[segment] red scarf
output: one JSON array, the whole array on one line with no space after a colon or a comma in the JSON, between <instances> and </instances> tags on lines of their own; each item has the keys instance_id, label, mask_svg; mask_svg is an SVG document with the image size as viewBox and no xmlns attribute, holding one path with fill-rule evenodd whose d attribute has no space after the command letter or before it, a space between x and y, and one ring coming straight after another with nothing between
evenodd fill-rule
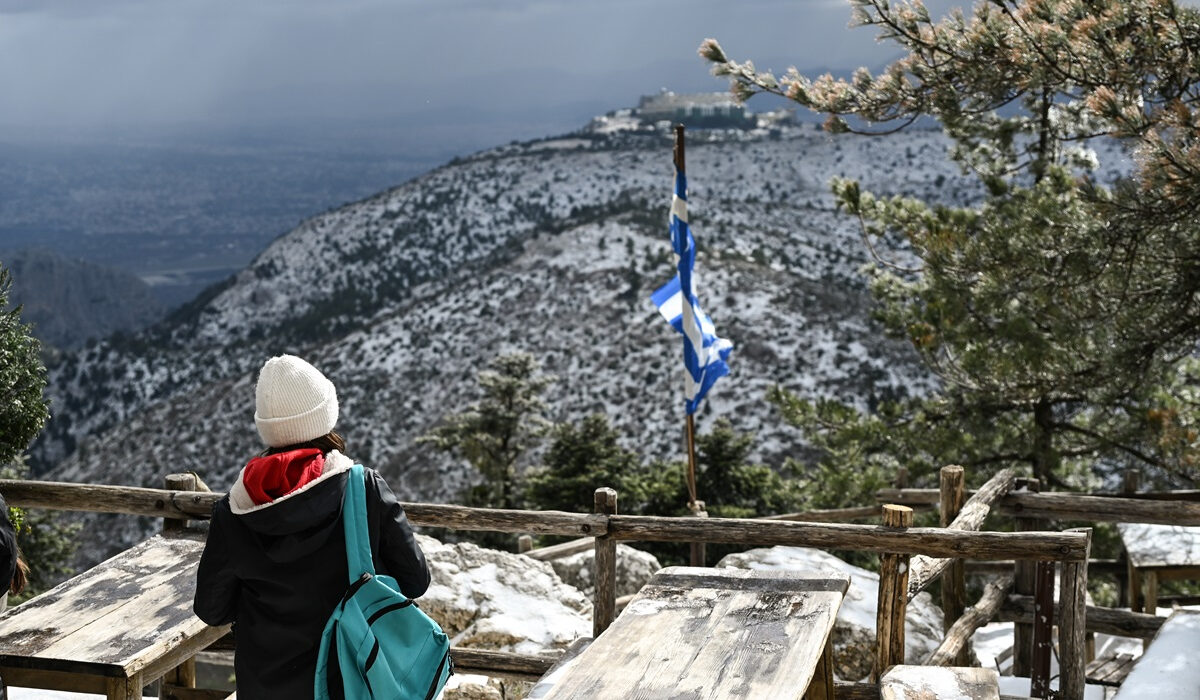
<instances>
[{"instance_id":1,"label":"red scarf","mask_svg":"<svg viewBox=\"0 0 1200 700\"><path fill-rule=\"evenodd\" d=\"M273 501L298 489L321 476L325 460L321 450L313 448L295 450L254 458L246 466L243 472L242 480L247 492L255 504L259 505Z\"/></svg>"}]
</instances>

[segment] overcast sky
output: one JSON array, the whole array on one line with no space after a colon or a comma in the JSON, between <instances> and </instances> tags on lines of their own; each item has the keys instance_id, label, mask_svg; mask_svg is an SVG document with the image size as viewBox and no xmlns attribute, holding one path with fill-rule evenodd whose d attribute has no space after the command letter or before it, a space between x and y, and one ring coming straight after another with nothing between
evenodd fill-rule
<instances>
[{"instance_id":1,"label":"overcast sky","mask_svg":"<svg viewBox=\"0 0 1200 700\"><path fill-rule=\"evenodd\" d=\"M680 91L725 89L695 52L704 37L717 37L733 58L753 58L759 66L781 70L792 64L806 70L882 64L895 53L876 43L871 29L847 30L850 14L848 0L172 0L0 0L0 126L114 126L184 124L230 125L385 119L414 115L458 113L471 122L499 121L538 112L568 117L631 105L638 96L665 87Z\"/></svg>"}]
</instances>

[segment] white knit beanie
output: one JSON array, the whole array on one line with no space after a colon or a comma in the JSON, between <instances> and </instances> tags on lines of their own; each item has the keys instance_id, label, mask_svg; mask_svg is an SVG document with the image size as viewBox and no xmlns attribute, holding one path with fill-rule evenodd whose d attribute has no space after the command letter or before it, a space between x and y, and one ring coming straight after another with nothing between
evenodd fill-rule
<instances>
[{"instance_id":1,"label":"white knit beanie","mask_svg":"<svg viewBox=\"0 0 1200 700\"><path fill-rule=\"evenodd\" d=\"M302 359L291 355L283 355L269 359L260 371L256 388L255 422L261 438L268 447L279 447L302 443L328 434L335 426L338 416L338 403L334 385L318 370Z\"/></svg>"}]
</instances>

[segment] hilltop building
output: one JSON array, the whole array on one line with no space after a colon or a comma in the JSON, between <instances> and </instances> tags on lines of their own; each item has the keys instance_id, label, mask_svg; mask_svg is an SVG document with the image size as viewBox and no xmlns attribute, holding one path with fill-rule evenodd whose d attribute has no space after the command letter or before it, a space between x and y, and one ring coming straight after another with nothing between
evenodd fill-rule
<instances>
[{"instance_id":1,"label":"hilltop building","mask_svg":"<svg viewBox=\"0 0 1200 700\"><path fill-rule=\"evenodd\" d=\"M752 114L748 113L744 105L738 103L727 93L676 94L664 88L660 93L641 97L634 114L643 121L651 123L661 121L684 122L693 127L737 127L747 128L755 126L755 120Z\"/></svg>"},{"instance_id":2,"label":"hilltop building","mask_svg":"<svg viewBox=\"0 0 1200 700\"><path fill-rule=\"evenodd\" d=\"M652 124L662 121L685 123L691 128L755 128L763 119L777 123L791 115L772 112L761 114L750 113L743 104L737 102L728 92L710 93L677 94L664 88L658 94L642 96L636 108L632 110L633 115L644 123Z\"/></svg>"}]
</instances>

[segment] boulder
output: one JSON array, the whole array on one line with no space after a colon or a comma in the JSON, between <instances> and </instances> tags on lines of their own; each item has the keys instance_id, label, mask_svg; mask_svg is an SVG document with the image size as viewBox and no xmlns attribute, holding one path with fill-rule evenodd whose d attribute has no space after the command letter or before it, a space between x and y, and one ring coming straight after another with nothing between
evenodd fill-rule
<instances>
[{"instance_id":1,"label":"boulder","mask_svg":"<svg viewBox=\"0 0 1200 700\"><path fill-rule=\"evenodd\" d=\"M833 634L834 673L840 679L850 681L864 680L869 676L874 657L879 579L878 574L847 563L821 550L782 546L756 549L726 556L718 563L718 567L809 572L830 572L850 575L851 583L838 615ZM920 664L942 641L942 614L928 593L921 593L908 605L905 630L907 662Z\"/></svg>"},{"instance_id":2,"label":"boulder","mask_svg":"<svg viewBox=\"0 0 1200 700\"><path fill-rule=\"evenodd\" d=\"M619 543L616 548L616 597L637 593L661 567L656 557L650 553ZM591 600L594 594L594 548L554 560L549 562L559 577L566 583L578 589Z\"/></svg>"}]
</instances>

